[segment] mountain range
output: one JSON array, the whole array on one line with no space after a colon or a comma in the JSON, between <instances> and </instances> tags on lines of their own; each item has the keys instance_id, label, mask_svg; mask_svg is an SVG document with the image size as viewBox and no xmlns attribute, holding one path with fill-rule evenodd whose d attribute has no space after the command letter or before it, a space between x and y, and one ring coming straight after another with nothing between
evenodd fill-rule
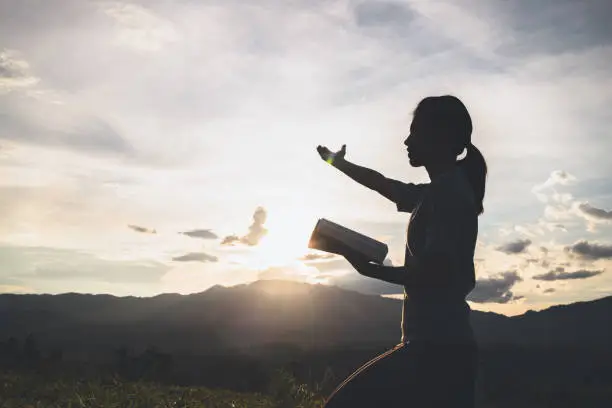
<instances>
[{"instance_id":1,"label":"mountain range","mask_svg":"<svg viewBox=\"0 0 612 408\"><path fill-rule=\"evenodd\" d=\"M220 349L245 349L283 344L312 349L348 346L395 345L400 338L401 301L363 294L335 287L275 280L265 280L231 287L215 286L203 292L189 295L165 294L146 298L68 293L57 295L28 295L0 294L0 342L11 337L24 338L32 333L43 344L56 345L75 353L114 347L141 348L151 346L173 352L209 352ZM612 296L592 301L575 303L509 317L500 314L472 311L472 321L479 343L485 345L509 345L543 347L570 347L593 350L606 350L612 342Z\"/></svg>"}]
</instances>

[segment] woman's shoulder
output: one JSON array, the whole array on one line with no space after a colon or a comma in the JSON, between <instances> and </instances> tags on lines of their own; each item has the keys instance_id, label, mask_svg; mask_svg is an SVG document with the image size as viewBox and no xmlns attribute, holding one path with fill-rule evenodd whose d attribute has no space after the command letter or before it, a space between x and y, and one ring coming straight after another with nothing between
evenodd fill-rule
<instances>
[{"instance_id":1,"label":"woman's shoulder","mask_svg":"<svg viewBox=\"0 0 612 408\"><path fill-rule=\"evenodd\" d=\"M476 208L475 198L469 181L461 168L458 166L456 168L435 183L431 184L427 195L428 200L433 206L441 209L458 210L471 210Z\"/></svg>"}]
</instances>

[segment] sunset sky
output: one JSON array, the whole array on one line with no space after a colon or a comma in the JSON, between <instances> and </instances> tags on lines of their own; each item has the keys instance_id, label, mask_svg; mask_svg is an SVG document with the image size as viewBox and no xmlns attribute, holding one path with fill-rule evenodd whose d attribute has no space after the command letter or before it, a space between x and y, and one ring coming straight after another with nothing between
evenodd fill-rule
<instances>
[{"instance_id":1,"label":"sunset sky","mask_svg":"<svg viewBox=\"0 0 612 408\"><path fill-rule=\"evenodd\" d=\"M370 293L390 295L402 290L360 277L345 261L307 250L308 237L318 218L326 217L390 244L390 262L402 264L407 214L398 214L393 204L347 178L321 160L314 149L321 143L334 150L346 143L348 159L404 181L428 182L425 170L410 168L402 142L408 133L412 110L424 96L451 93L465 101L474 121L473 141L488 161L489 175L476 256L478 285L470 299L474 308L512 314L559 304L612 295L612 109L612 27L608 20L612 10L609 0L571 1L353 1L349 0L171 1L0 0L0 292L31 293L77 292L148 296L164 292L194 293L218 284L229 285L273 278L333 284Z\"/></svg>"}]
</instances>

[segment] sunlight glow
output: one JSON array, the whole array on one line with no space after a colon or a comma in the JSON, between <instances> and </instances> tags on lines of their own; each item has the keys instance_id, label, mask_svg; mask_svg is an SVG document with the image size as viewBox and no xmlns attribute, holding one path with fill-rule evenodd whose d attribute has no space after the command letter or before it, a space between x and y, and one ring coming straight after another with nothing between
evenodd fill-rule
<instances>
[{"instance_id":1,"label":"sunlight glow","mask_svg":"<svg viewBox=\"0 0 612 408\"><path fill-rule=\"evenodd\" d=\"M253 255L253 259L249 261L249 266L257 268L267 268L292 264L299 258L309 252L308 243L313 228L316 222L316 217L308 216L305 211L296 211L295 213L272 217L267 221L268 234L263 238L258 246L254 248Z\"/></svg>"}]
</instances>

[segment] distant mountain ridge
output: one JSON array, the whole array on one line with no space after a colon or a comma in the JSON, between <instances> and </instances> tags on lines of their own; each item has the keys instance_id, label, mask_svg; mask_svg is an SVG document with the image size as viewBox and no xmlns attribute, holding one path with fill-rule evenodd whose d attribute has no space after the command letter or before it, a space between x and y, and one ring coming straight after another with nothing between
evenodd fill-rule
<instances>
[{"instance_id":1,"label":"distant mountain ridge","mask_svg":"<svg viewBox=\"0 0 612 408\"><path fill-rule=\"evenodd\" d=\"M44 343L61 345L75 351L93 348L155 346L167 351L208 352L223 348L246 348L277 344L289 344L306 348L321 348L346 345L394 345L400 338L401 301L368 295L330 286L271 280L229 287L215 286L203 292L189 295L166 294L145 298L70 293L58 295L0 295L0 341L13 337L23 338L32 332ZM473 324L479 343L486 345L499 344L552 347L608 348L612 341L612 296L592 301L552 307L545 310L512 317L476 311L472 313Z\"/></svg>"}]
</instances>

